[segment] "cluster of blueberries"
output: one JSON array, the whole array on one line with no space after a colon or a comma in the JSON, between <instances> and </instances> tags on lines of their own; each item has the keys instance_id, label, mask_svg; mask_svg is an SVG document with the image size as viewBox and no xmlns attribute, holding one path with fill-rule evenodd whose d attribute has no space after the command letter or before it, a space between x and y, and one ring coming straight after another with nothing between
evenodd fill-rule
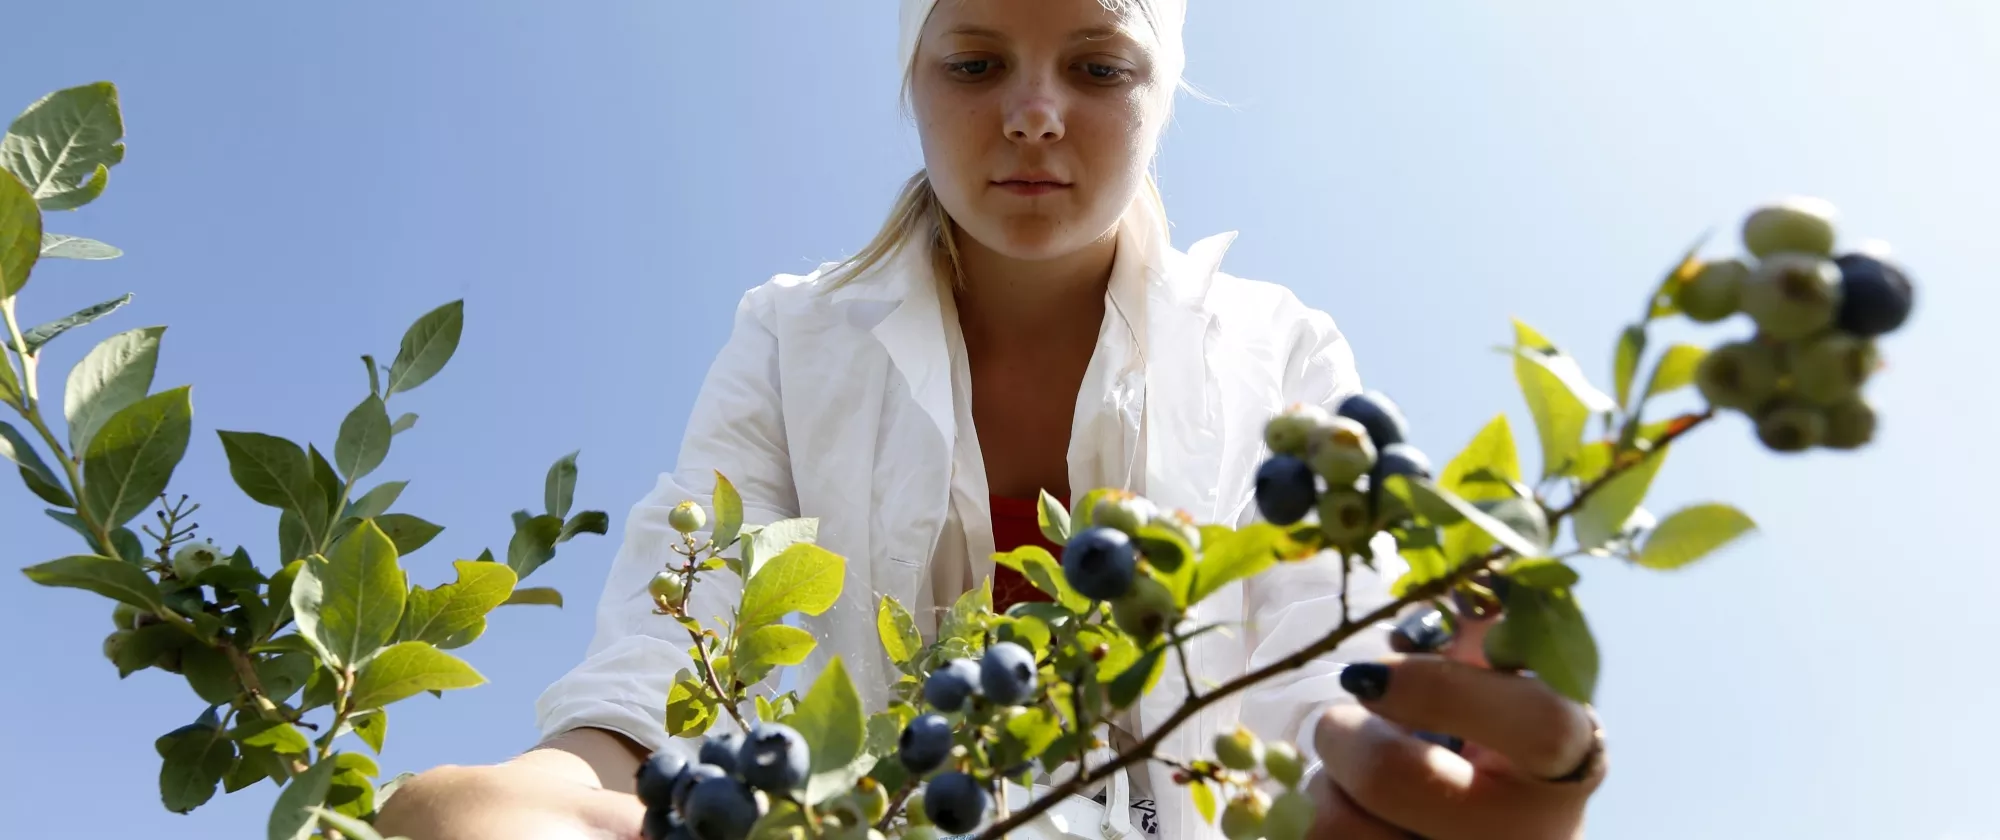
<instances>
[{"instance_id":1,"label":"cluster of blueberries","mask_svg":"<svg viewBox=\"0 0 2000 840\"><path fill-rule=\"evenodd\" d=\"M1266 424L1266 443L1274 454L1261 465L1255 478L1255 499L1260 513L1269 522L1285 527L1297 523L1317 508L1320 528L1328 543L1349 553L1362 552L1369 539L1382 527L1409 515L1398 499L1382 490L1389 476L1429 478L1433 472L1428 457L1407 441L1408 427L1401 410L1382 392L1368 391L1346 397L1331 414L1316 405L1296 404Z\"/></svg>"},{"instance_id":2,"label":"cluster of blueberries","mask_svg":"<svg viewBox=\"0 0 2000 840\"><path fill-rule=\"evenodd\" d=\"M734 732L712 734L701 743L695 763L689 763L676 751L662 751L651 755L637 773L637 794L647 809L644 827L646 840L743 840L768 808L769 796L786 796L803 790L811 765L809 746L799 732L783 724L761 723L752 728L747 737Z\"/></svg>"},{"instance_id":3,"label":"cluster of blueberries","mask_svg":"<svg viewBox=\"0 0 2000 840\"><path fill-rule=\"evenodd\" d=\"M1836 255L1832 209L1822 202L1800 199L1761 208L1748 215L1740 232L1750 259L1726 259L1706 262L1692 278L1675 288L1675 301L1682 312L1698 323L1716 323L1739 312L1749 315L1758 330L1752 338L1725 344L1708 353L1696 373L1697 387L1712 406L1740 411L1753 419L1762 444L1777 452L1796 452L1813 448L1854 449L1873 439L1876 413L1861 395L1861 387L1880 364L1873 340L1902 326L1913 309L1913 286L1905 273L1871 248Z\"/></svg>"}]
</instances>

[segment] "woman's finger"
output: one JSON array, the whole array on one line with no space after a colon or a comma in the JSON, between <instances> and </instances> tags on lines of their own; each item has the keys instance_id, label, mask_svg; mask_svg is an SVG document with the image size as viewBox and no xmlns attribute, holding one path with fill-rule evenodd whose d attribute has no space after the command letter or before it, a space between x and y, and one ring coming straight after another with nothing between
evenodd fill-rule
<instances>
[{"instance_id":1,"label":"woman's finger","mask_svg":"<svg viewBox=\"0 0 2000 840\"><path fill-rule=\"evenodd\" d=\"M1308 836L1313 840L1411 840L1408 833L1378 819L1356 804L1339 789L1328 776L1320 775L1310 781L1310 791L1315 807L1315 821Z\"/></svg>"},{"instance_id":2,"label":"woman's finger","mask_svg":"<svg viewBox=\"0 0 2000 840\"><path fill-rule=\"evenodd\" d=\"M1447 733L1477 744L1510 760L1521 772L1535 778L1552 779L1572 772L1591 755L1597 738L1596 725L1585 709L1533 678L1491 671L1429 655L1425 656L1391 656L1377 662L1348 665L1340 676L1341 685L1372 711L1409 729Z\"/></svg>"}]
</instances>

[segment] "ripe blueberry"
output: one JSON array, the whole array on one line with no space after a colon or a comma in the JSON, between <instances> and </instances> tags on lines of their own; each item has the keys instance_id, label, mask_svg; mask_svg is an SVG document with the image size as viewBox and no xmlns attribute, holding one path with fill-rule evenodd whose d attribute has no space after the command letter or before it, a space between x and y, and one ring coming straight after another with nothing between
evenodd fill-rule
<instances>
[{"instance_id":1,"label":"ripe blueberry","mask_svg":"<svg viewBox=\"0 0 2000 840\"><path fill-rule=\"evenodd\" d=\"M1813 337L1791 347L1790 369L1798 395L1808 401L1823 406L1830 406L1852 398L1878 365L1879 360L1872 342L1835 331Z\"/></svg>"},{"instance_id":2,"label":"ripe blueberry","mask_svg":"<svg viewBox=\"0 0 2000 840\"><path fill-rule=\"evenodd\" d=\"M1139 575L1127 595L1112 602L1112 618L1114 625L1143 644L1148 643L1162 634L1179 618L1179 612L1172 593L1162 582L1148 575Z\"/></svg>"},{"instance_id":3,"label":"ripe blueberry","mask_svg":"<svg viewBox=\"0 0 2000 840\"><path fill-rule=\"evenodd\" d=\"M1316 489L1315 477L1311 467L1298 458L1288 455L1275 455L1260 466L1255 479L1255 498L1260 514L1270 523L1286 526L1296 523L1310 511L1315 503Z\"/></svg>"},{"instance_id":4,"label":"ripe blueberry","mask_svg":"<svg viewBox=\"0 0 2000 840\"><path fill-rule=\"evenodd\" d=\"M724 777L706 779L696 784L688 795L684 815L684 823L697 840L744 840L759 817L757 802L749 789L741 782L731 778Z\"/></svg>"},{"instance_id":5,"label":"ripe blueberry","mask_svg":"<svg viewBox=\"0 0 2000 840\"><path fill-rule=\"evenodd\" d=\"M1332 416L1319 406L1305 403L1297 403L1288 408L1281 414L1268 421L1265 430L1265 442L1273 453L1304 458L1310 441L1318 435L1332 420Z\"/></svg>"},{"instance_id":6,"label":"ripe blueberry","mask_svg":"<svg viewBox=\"0 0 2000 840\"><path fill-rule=\"evenodd\" d=\"M903 731L899 740L899 758L905 768L915 775L922 776L942 766L949 756L953 745L953 734L950 724L942 715L927 714L915 718Z\"/></svg>"},{"instance_id":7,"label":"ripe blueberry","mask_svg":"<svg viewBox=\"0 0 2000 840\"><path fill-rule=\"evenodd\" d=\"M804 784L809 774L811 762L809 747L800 733L785 724L759 723L743 741L738 758L738 771L748 785L772 794L780 794L797 789Z\"/></svg>"},{"instance_id":8,"label":"ripe blueberry","mask_svg":"<svg viewBox=\"0 0 2000 840\"><path fill-rule=\"evenodd\" d=\"M968 698L980 693L980 665L969 659L954 659L933 672L925 683L924 698L927 703L943 712L952 713L960 710Z\"/></svg>"},{"instance_id":9,"label":"ripe blueberry","mask_svg":"<svg viewBox=\"0 0 2000 840\"><path fill-rule=\"evenodd\" d=\"M1835 322L1841 330L1863 337L1872 337L1893 331L1905 322L1913 306L1913 288L1905 273L1897 267L1873 256L1856 253L1840 256L1835 262L1840 270L1841 303Z\"/></svg>"},{"instance_id":10,"label":"ripe blueberry","mask_svg":"<svg viewBox=\"0 0 2000 840\"><path fill-rule=\"evenodd\" d=\"M1286 741L1273 741L1265 746L1263 761L1264 767L1272 779L1289 788L1297 786L1302 779L1304 769L1302 759L1296 747Z\"/></svg>"},{"instance_id":11,"label":"ripe blueberry","mask_svg":"<svg viewBox=\"0 0 2000 840\"><path fill-rule=\"evenodd\" d=\"M728 778L731 774L722 768L711 764L700 763L687 766L676 783L671 798L670 804L673 810L684 814L689 794L699 782L714 778Z\"/></svg>"},{"instance_id":12,"label":"ripe blueberry","mask_svg":"<svg viewBox=\"0 0 2000 840\"><path fill-rule=\"evenodd\" d=\"M1702 360L1697 369L1696 384L1704 398L1713 406L1749 411L1766 402L1778 387L1778 354L1770 347L1760 342L1732 342L1716 348Z\"/></svg>"},{"instance_id":13,"label":"ripe blueberry","mask_svg":"<svg viewBox=\"0 0 2000 840\"><path fill-rule=\"evenodd\" d=\"M1367 495L1351 488L1339 487L1331 489L1320 498L1318 506L1320 528L1327 540L1335 545L1352 550L1367 542L1376 529Z\"/></svg>"},{"instance_id":14,"label":"ripe blueberry","mask_svg":"<svg viewBox=\"0 0 2000 840\"><path fill-rule=\"evenodd\" d=\"M1836 237L1833 221L1835 210L1831 204L1822 200L1809 198L1794 198L1756 209L1747 216L1742 226L1742 239L1747 250L1760 259L1781 253L1791 253L1820 256L1831 255Z\"/></svg>"},{"instance_id":15,"label":"ripe blueberry","mask_svg":"<svg viewBox=\"0 0 2000 840\"><path fill-rule=\"evenodd\" d=\"M1108 528L1093 527L1084 530L1071 537L1063 550L1062 565L1065 576L1071 587L1088 598L1106 601L1114 600L1129 590L1136 572L1137 552L1130 538L1122 532Z\"/></svg>"},{"instance_id":16,"label":"ripe blueberry","mask_svg":"<svg viewBox=\"0 0 2000 840\"><path fill-rule=\"evenodd\" d=\"M971 776L963 773L953 772L941 774L930 781L923 799L924 813L938 829L948 834L965 834L973 832L984 821L991 806L991 799L987 791Z\"/></svg>"},{"instance_id":17,"label":"ripe blueberry","mask_svg":"<svg viewBox=\"0 0 2000 840\"><path fill-rule=\"evenodd\" d=\"M1387 490L1387 479L1393 475L1402 475L1410 479L1430 478L1432 474L1430 461L1421 451L1407 444L1393 444L1380 450L1376 466L1369 476L1369 498L1375 509L1375 519L1379 522L1397 522L1407 519L1411 514L1400 498ZM1324 502L1322 508L1322 528L1325 529Z\"/></svg>"},{"instance_id":18,"label":"ripe blueberry","mask_svg":"<svg viewBox=\"0 0 2000 840\"><path fill-rule=\"evenodd\" d=\"M1866 401L1858 396L1825 409L1826 429L1823 445L1835 449L1856 449L1872 440L1876 426L1876 413Z\"/></svg>"},{"instance_id":19,"label":"ripe blueberry","mask_svg":"<svg viewBox=\"0 0 2000 840\"><path fill-rule=\"evenodd\" d=\"M1264 821L1263 834L1266 840L1302 840L1316 819L1315 807L1309 797L1300 791L1292 790L1281 794L1271 805Z\"/></svg>"},{"instance_id":20,"label":"ripe blueberry","mask_svg":"<svg viewBox=\"0 0 2000 840\"><path fill-rule=\"evenodd\" d=\"M642 826L642 835L645 840L669 840L676 837L677 833L685 834L684 826L675 818L670 808L658 806L649 806L645 814Z\"/></svg>"},{"instance_id":21,"label":"ripe blueberry","mask_svg":"<svg viewBox=\"0 0 2000 840\"><path fill-rule=\"evenodd\" d=\"M1702 323L1714 323L1738 312L1742 289L1752 275L1749 267L1740 260L1729 259L1705 263L1695 275L1677 289L1676 300L1682 312L1695 321Z\"/></svg>"},{"instance_id":22,"label":"ripe blueberry","mask_svg":"<svg viewBox=\"0 0 2000 840\"><path fill-rule=\"evenodd\" d=\"M1434 653L1451 640L1452 634L1445 620L1444 612L1435 608L1425 607L1404 617L1397 622L1389 637L1389 646L1397 653Z\"/></svg>"},{"instance_id":23,"label":"ripe blueberry","mask_svg":"<svg viewBox=\"0 0 2000 840\"><path fill-rule=\"evenodd\" d=\"M1369 391L1347 397L1338 408L1337 415L1358 421L1365 427L1371 442L1378 451L1390 445L1401 443L1408 438L1407 424L1397 405L1385 395L1377 391Z\"/></svg>"},{"instance_id":24,"label":"ripe blueberry","mask_svg":"<svg viewBox=\"0 0 2000 840\"><path fill-rule=\"evenodd\" d=\"M1830 259L1793 253L1774 254L1761 262L1742 291L1741 303L1743 310L1753 318L1764 335L1781 340L1800 339L1822 330L1832 323L1840 304L1840 270Z\"/></svg>"},{"instance_id":25,"label":"ripe blueberry","mask_svg":"<svg viewBox=\"0 0 2000 840\"><path fill-rule=\"evenodd\" d=\"M687 769L687 761L679 753L669 750L662 750L652 754L640 766L636 775L636 792L642 803L655 808L669 808L672 804L674 787Z\"/></svg>"},{"instance_id":26,"label":"ripe blueberry","mask_svg":"<svg viewBox=\"0 0 2000 840\"><path fill-rule=\"evenodd\" d=\"M1224 836L1230 840L1256 840L1262 836L1270 804L1267 794L1260 790L1252 790L1233 799L1225 809L1220 822L1220 827Z\"/></svg>"},{"instance_id":27,"label":"ripe blueberry","mask_svg":"<svg viewBox=\"0 0 2000 840\"><path fill-rule=\"evenodd\" d=\"M675 506L668 514L669 526L684 535L694 533L706 525L706 512L698 505L691 501L683 501Z\"/></svg>"},{"instance_id":28,"label":"ripe blueberry","mask_svg":"<svg viewBox=\"0 0 2000 840\"><path fill-rule=\"evenodd\" d=\"M1129 536L1136 536L1141 528L1158 515L1159 511L1156 505L1144 498L1126 491L1113 491L1102 496L1092 509L1091 526L1114 529Z\"/></svg>"},{"instance_id":29,"label":"ripe blueberry","mask_svg":"<svg viewBox=\"0 0 2000 840\"><path fill-rule=\"evenodd\" d=\"M1361 422L1349 417L1336 417L1322 433L1311 440L1308 446L1308 461L1314 471L1325 480L1329 486L1350 486L1360 477L1368 473L1377 458L1377 448L1371 440L1369 431Z\"/></svg>"},{"instance_id":30,"label":"ripe blueberry","mask_svg":"<svg viewBox=\"0 0 2000 840\"><path fill-rule=\"evenodd\" d=\"M1031 700L1037 685L1034 655L1020 645L1010 642L999 642L986 649L980 664L980 682L983 693L989 701L1002 706L1022 705Z\"/></svg>"},{"instance_id":31,"label":"ripe blueberry","mask_svg":"<svg viewBox=\"0 0 2000 840\"><path fill-rule=\"evenodd\" d=\"M1788 400L1778 400L1760 410L1756 418L1758 437L1765 446L1773 451L1789 453L1804 451L1820 443L1826 437L1827 423L1825 415L1818 409L1800 402Z\"/></svg>"},{"instance_id":32,"label":"ripe blueberry","mask_svg":"<svg viewBox=\"0 0 2000 840\"><path fill-rule=\"evenodd\" d=\"M1239 724L1234 731L1217 735L1213 744L1217 761L1225 767L1235 770L1248 771L1256 769L1264 759L1263 745L1255 735Z\"/></svg>"},{"instance_id":33,"label":"ripe blueberry","mask_svg":"<svg viewBox=\"0 0 2000 840\"><path fill-rule=\"evenodd\" d=\"M738 760L742 750L743 738L741 734L733 732L719 732L706 737L698 753L698 761L703 764L713 765L731 774L739 772Z\"/></svg>"}]
</instances>

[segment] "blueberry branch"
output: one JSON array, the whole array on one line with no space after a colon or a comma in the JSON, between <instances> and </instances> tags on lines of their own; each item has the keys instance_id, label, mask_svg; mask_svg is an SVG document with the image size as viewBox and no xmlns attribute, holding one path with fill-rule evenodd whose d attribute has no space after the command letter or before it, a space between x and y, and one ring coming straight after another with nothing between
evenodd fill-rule
<instances>
[{"instance_id":1,"label":"blueberry branch","mask_svg":"<svg viewBox=\"0 0 2000 840\"><path fill-rule=\"evenodd\" d=\"M1617 460L1597 478L1584 486L1562 507L1550 513L1548 518L1551 532L1560 520L1576 512L1590 496L1618 476L1666 450L1671 443L1712 419L1717 412L1711 407L1697 415L1685 415L1682 422L1633 458Z\"/></svg>"},{"instance_id":2,"label":"blueberry branch","mask_svg":"<svg viewBox=\"0 0 2000 840\"><path fill-rule=\"evenodd\" d=\"M917 789L919 781L913 774L892 798L885 814L874 827L878 831L886 832L897 815L902 813L907 802Z\"/></svg>"},{"instance_id":3,"label":"blueberry branch","mask_svg":"<svg viewBox=\"0 0 2000 840\"><path fill-rule=\"evenodd\" d=\"M736 698L722 690L707 652L702 636L690 627L688 632L700 661L701 670L705 684L735 721L743 732L748 733L750 728L738 709Z\"/></svg>"},{"instance_id":4,"label":"blueberry branch","mask_svg":"<svg viewBox=\"0 0 2000 840\"><path fill-rule=\"evenodd\" d=\"M0 298L0 316L4 321L21 361L20 388L20 402L14 405L17 411L36 431L64 470L72 497L78 501L75 510L97 542L99 550L110 557L135 561L140 558L120 558L109 530L82 501L84 488L77 460L67 453L41 416L37 378L37 353L30 351L18 323L13 297Z\"/></svg>"}]
</instances>

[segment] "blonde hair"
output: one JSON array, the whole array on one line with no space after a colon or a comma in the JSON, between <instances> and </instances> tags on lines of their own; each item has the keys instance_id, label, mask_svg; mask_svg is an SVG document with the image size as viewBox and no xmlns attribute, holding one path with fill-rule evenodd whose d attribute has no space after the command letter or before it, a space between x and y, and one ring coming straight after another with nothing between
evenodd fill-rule
<instances>
[{"instance_id":1,"label":"blonde hair","mask_svg":"<svg viewBox=\"0 0 2000 840\"><path fill-rule=\"evenodd\" d=\"M965 279L963 264L955 238L953 221L937 196L926 170L919 170L904 184L883 224L863 248L826 271L828 290L837 289L894 257L906 246L923 238L931 251L932 265L938 276L950 278L954 287L962 289ZM1164 202L1155 173L1150 164L1144 178L1144 193L1162 219L1166 218ZM917 60L912 56L902 83L902 100L907 110ZM1108 9L1130 4L1145 12L1150 7L1132 0L1100 0ZM1176 75L1174 88L1187 88L1186 83ZM1172 100L1170 96L1167 106L1171 115Z\"/></svg>"}]
</instances>

